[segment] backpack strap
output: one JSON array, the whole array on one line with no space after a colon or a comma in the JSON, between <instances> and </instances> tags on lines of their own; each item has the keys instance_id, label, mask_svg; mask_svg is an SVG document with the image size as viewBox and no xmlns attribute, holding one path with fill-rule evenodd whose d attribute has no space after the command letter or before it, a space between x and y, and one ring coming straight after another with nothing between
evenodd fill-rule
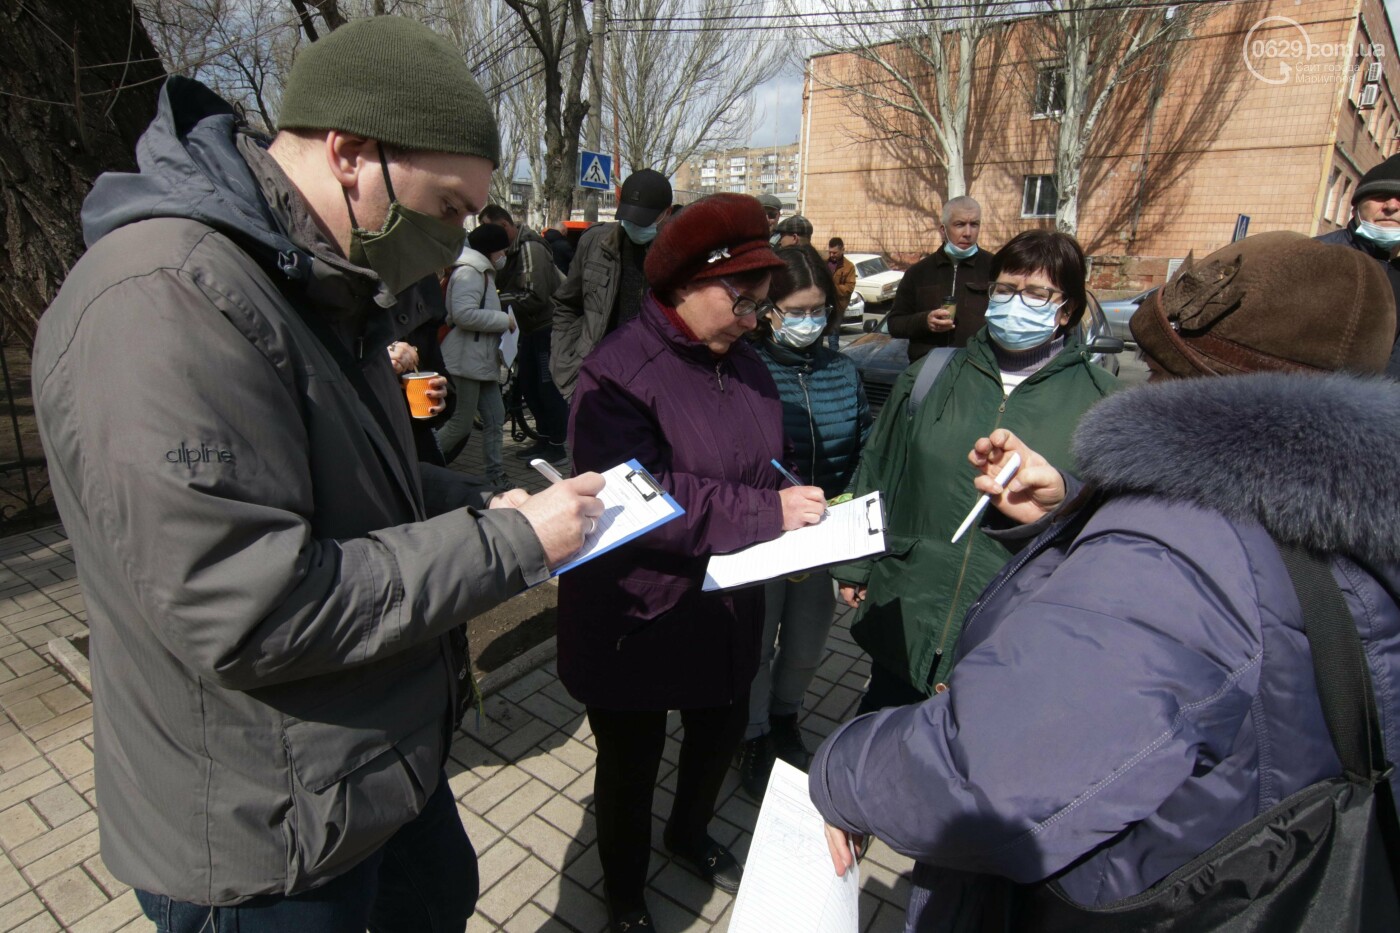
<instances>
[{"instance_id":1,"label":"backpack strap","mask_svg":"<svg viewBox=\"0 0 1400 933\"><path fill-rule=\"evenodd\" d=\"M953 347L939 347L931 350L924 359L923 365L915 380L907 406L907 411L910 418L915 416L920 405L957 349Z\"/></svg>"},{"instance_id":2,"label":"backpack strap","mask_svg":"<svg viewBox=\"0 0 1400 933\"><path fill-rule=\"evenodd\" d=\"M1400 821L1389 779L1393 768L1386 759L1377 708L1364 650L1356 625L1332 572L1330 559L1299 547L1281 543L1277 544L1302 608L1304 631L1309 643L1317 689L1328 730L1346 775L1351 780L1372 786L1375 796L1377 817L1396 889L1400 892Z\"/></svg>"}]
</instances>

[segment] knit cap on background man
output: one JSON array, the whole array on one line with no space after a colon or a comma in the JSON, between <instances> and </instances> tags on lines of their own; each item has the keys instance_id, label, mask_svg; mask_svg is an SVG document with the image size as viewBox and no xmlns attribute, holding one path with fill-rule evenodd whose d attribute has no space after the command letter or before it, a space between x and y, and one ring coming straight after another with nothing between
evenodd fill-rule
<instances>
[{"instance_id":1,"label":"knit cap on background man","mask_svg":"<svg viewBox=\"0 0 1400 933\"><path fill-rule=\"evenodd\" d=\"M422 24L404 17L382 16L355 20L303 49L295 59L284 90L278 129L339 130L409 150L440 152L482 157L500 166L498 130L492 108L459 51L449 41Z\"/></svg>"}]
</instances>

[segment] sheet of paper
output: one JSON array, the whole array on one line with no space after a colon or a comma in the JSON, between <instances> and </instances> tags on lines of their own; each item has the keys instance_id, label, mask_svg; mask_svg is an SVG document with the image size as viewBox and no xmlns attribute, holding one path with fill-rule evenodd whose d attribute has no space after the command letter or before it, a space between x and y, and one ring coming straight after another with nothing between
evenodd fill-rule
<instances>
[{"instance_id":1,"label":"sheet of paper","mask_svg":"<svg viewBox=\"0 0 1400 933\"><path fill-rule=\"evenodd\" d=\"M806 774L779 759L774 764L747 859L728 933L753 933L788 930L810 933L856 933L859 929L859 866L854 866L842 877L836 876L824 834L824 820L810 801Z\"/></svg>"},{"instance_id":2,"label":"sheet of paper","mask_svg":"<svg viewBox=\"0 0 1400 933\"><path fill-rule=\"evenodd\" d=\"M504 366L508 369L512 366L518 354L520 331L517 324L513 329L509 328L501 333L500 350ZM512 308L508 306L507 311L513 324L516 323Z\"/></svg>"},{"instance_id":3,"label":"sheet of paper","mask_svg":"<svg viewBox=\"0 0 1400 933\"><path fill-rule=\"evenodd\" d=\"M726 555L716 555L710 559L703 587L705 591L728 589L841 563L885 551L883 513L880 495L877 491L828 508L821 522L781 534L778 538Z\"/></svg>"},{"instance_id":4,"label":"sheet of paper","mask_svg":"<svg viewBox=\"0 0 1400 933\"><path fill-rule=\"evenodd\" d=\"M595 527L586 537L583 546L574 559L552 572L556 576L645 533L683 514L685 510L658 486L654 478L634 459L603 472L605 485L599 496L605 508Z\"/></svg>"}]
</instances>

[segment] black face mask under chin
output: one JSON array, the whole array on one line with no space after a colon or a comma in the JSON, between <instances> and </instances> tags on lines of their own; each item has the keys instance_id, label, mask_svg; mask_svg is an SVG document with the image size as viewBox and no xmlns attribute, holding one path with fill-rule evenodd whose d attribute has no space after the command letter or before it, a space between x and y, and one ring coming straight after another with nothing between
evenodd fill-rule
<instances>
[{"instance_id":1,"label":"black face mask under chin","mask_svg":"<svg viewBox=\"0 0 1400 933\"><path fill-rule=\"evenodd\" d=\"M359 228L346 190L342 189L351 225L349 260L356 265L369 268L378 274L390 292L398 294L422 279L451 265L460 253L466 234L463 227L406 207L396 199L383 146L377 143L381 169L389 202L386 219L378 232Z\"/></svg>"}]
</instances>

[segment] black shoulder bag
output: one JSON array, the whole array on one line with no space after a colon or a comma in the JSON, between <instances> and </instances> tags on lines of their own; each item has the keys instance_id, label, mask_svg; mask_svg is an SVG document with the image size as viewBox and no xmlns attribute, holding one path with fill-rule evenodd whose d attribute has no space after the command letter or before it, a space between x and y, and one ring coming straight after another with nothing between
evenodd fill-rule
<instances>
[{"instance_id":1,"label":"black shoulder bag","mask_svg":"<svg viewBox=\"0 0 1400 933\"><path fill-rule=\"evenodd\" d=\"M999 906L989 901L979 929L1049 933L1156 933L1190 931L1331 933L1400 930L1400 833L1371 682L1360 637L1326 558L1282 543L1278 546L1300 601L1318 689L1328 730L1343 766L1343 774L1296 792L1141 894L1094 908L1071 903L1055 880L1013 888Z\"/></svg>"}]
</instances>

